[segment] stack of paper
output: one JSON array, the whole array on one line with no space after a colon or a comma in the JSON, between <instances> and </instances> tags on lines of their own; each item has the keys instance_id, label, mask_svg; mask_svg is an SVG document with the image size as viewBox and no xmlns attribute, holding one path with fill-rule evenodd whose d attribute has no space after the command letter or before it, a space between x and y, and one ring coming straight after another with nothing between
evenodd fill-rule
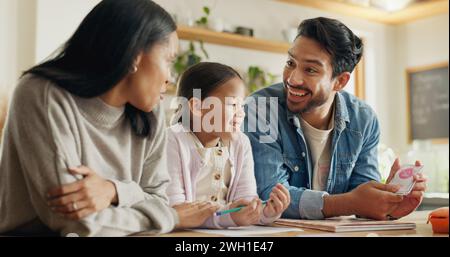
<instances>
[{"instance_id":1,"label":"stack of paper","mask_svg":"<svg viewBox=\"0 0 450 257\"><path fill-rule=\"evenodd\" d=\"M353 216L349 217L343 217L333 218L322 220L310 220L288 219L280 219L274 222L279 225L312 229L335 232L344 232L367 231L392 230L401 230L414 229L416 228L416 224L412 222L390 221L378 221L356 218Z\"/></svg>"},{"instance_id":2,"label":"stack of paper","mask_svg":"<svg viewBox=\"0 0 450 257\"><path fill-rule=\"evenodd\" d=\"M245 226L241 227L231 227L227 229L191 229L191 231L199 232L203 233L214 234L224 236L240 236L261 235L274 234L278 233L293 232L299 232L304 230L293 227L288 228L284 227L257 226Z\"/></svg>"}]
</instances>

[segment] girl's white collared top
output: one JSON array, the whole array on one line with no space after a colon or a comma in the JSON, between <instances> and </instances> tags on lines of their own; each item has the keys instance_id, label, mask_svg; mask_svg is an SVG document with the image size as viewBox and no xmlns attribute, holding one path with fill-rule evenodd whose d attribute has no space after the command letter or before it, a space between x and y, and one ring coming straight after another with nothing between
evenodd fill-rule
<instances>
[{"instance_id":1,"label":"girl's white collared top","mask_svg":"<svg viewBox=\"0 0 450 257\"><path fill-rule=\"evenodd\" d=\"M223 145L221 139L218 146L209 148L205 148L194 133L190 132L190 137L193 141L196 147L198 152L202 159L204 164L201 168L196 179L196 188L195 201L209 201L223 206L227 204L227 197L232 175L232 172L230 160L229 148Z\"/></svg>"},{"instance_id":2,"label":"girl's white collared top","mask_svg":"<svg viewBox=\"0 0 450 257\"><path fill-rule=\"evenodd\" d=\"M211 201L211 193L220 193L222 201L226 201L227 205L221 207L221 210L228 209L231 202L241 199L249 201L257 197L257 189L254 171L254 165L252 151L250 141L244 133L240 132L236 133L231 139L229 145L225 148L220 148L223 152L216 152L218 157L222 156L221 160L225 161L218 167L223 167L223 173L218 180L223 179L218 185L223 185L218 189L213 187L213 182L218 182L210 177L213 175L212 170L204 167L210 167L216 163L216 159L212 159L211 154L217 148L208 148L211 149L209 154L201 154L198 149L207 153L202 144L196 145L198 139L195 135L191 135L192 131L179 123L168 128L168 170L171 177L171 181L167 189L170 205L173 206L185 202L193 202L204 196L209 197L204 199ZM233 220L230 214L217 216L213 215L204 222L200 227L207 228L224 228L237 226ZM265 217L262 211L260 219L260 224L269 224L281 216ZM205 159L201 156L210 157ZM217 201L220 199L216 194Z\"/></svg>"}]
</instances>

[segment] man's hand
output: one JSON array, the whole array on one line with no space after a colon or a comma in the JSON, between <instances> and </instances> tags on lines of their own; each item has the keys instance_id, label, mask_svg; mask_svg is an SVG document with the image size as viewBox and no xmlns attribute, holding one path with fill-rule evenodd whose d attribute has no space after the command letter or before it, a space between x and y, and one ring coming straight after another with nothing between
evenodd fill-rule
<instances>
[{"instance_id":1,"label":"man's hand","mask_svg":"<svg viewBox=\"0 0 450 257\"><path fill-rule=\"evenodd\" d=\"M404 197L403 201L399 203L396 209L395 208L389 215L395 218L400 218L405 216L416 210L422 201L424 193L426 189L426 183L427 179L420 173L414 176L414 180L416 183L410 193ZM396 173L401 167L398 159L396 159L391 169L391 171L386 183L389 183L394 177ZM417 166L421 166L421 162L416 160L415 165Z\"/></svg>"},{"instance_id":2,"label":"man's hand","mask_svg":"<svg viewBox=\"0 0 450 257\"><path fill-rule=\"evenodd\" d=\"M385 220L390 213L396 209L401 201L403 201L403 196L394 194L399 188L399 186L383 184L375 181L371 181L360 185L352 191L347 193L334 195L328 195L324 196L324 205L322 210L324 217L330 217L350 215L356 215L368 218L380 220Z\"/></svg>"},{"instance_id":3,"label":"man's hand","mask_svg":"<svg viewBox=\"0 0 450 257\"><path fill-rule=\"evenodd\" d=\"M359 186L349 193L349 198L348 200L351 204L354 214L364 217L379 220L386 220L389 215L396 209L403 200L403 196L395 194L399 187L400 186L384 184L374 181L370 181Z\"/></svg>"}]
</instances>

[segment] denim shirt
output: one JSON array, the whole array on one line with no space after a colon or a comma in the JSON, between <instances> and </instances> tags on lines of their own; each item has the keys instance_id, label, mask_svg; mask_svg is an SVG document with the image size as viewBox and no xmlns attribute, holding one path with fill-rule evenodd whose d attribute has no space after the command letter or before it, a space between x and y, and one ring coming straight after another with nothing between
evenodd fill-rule
<instances>
[{"instance_id":1,"label":"denim shirt","mask_svg":"<svg viewBox=\"0 0 450 257\"><path fill-rule=\"evenodd\" d=\"M323 196L329 194L339 194L351 191L360 184L373 180L380 181L381 177L378 171L377 151L380 135L379 124L375 113L369 106L352 95L344 91L338 92L335 97L335 125L332 135L331 160L326 192L312 190L313 167L310 153L300 123L298 115L287 110L285 86L281 83L257 91L246 99L246 116L243 129L248 136L251 142L254 159L258 194L263 200L268 199L273 188L277 183L281 183L290 191L291 203L283 214L284 218L323 219ZM270 129L261 129L261 122L270 123L270 113L278 115L278 121L270 125ZM261 137L270 138L269 142L261 143ZM266 103L262 106L260 99L265 99ZM276 130L275 135L269 130ZM250 104L255 102L261 105Z\"/></svg>"}]
</instances>

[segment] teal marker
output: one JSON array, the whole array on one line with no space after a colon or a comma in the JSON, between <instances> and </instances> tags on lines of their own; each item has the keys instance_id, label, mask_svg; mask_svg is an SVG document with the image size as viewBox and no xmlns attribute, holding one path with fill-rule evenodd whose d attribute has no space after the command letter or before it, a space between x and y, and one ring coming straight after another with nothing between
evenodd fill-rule
<instances>
[{"instance_id":1,"label":"teal marker","mask_svg":"<svg viewBox=\"0 0 450 257\"><path fill-rule=\"evenodd\" d=\"M246 206L241 206L243 207L239 207L226 210L216 212L215 215L216 216L218 216L226 214L240 211L241 209L245 207ZM263 201L262 200L262 204L266 204L267 202L267 200Z\"/></svg>"}]
</instances>

